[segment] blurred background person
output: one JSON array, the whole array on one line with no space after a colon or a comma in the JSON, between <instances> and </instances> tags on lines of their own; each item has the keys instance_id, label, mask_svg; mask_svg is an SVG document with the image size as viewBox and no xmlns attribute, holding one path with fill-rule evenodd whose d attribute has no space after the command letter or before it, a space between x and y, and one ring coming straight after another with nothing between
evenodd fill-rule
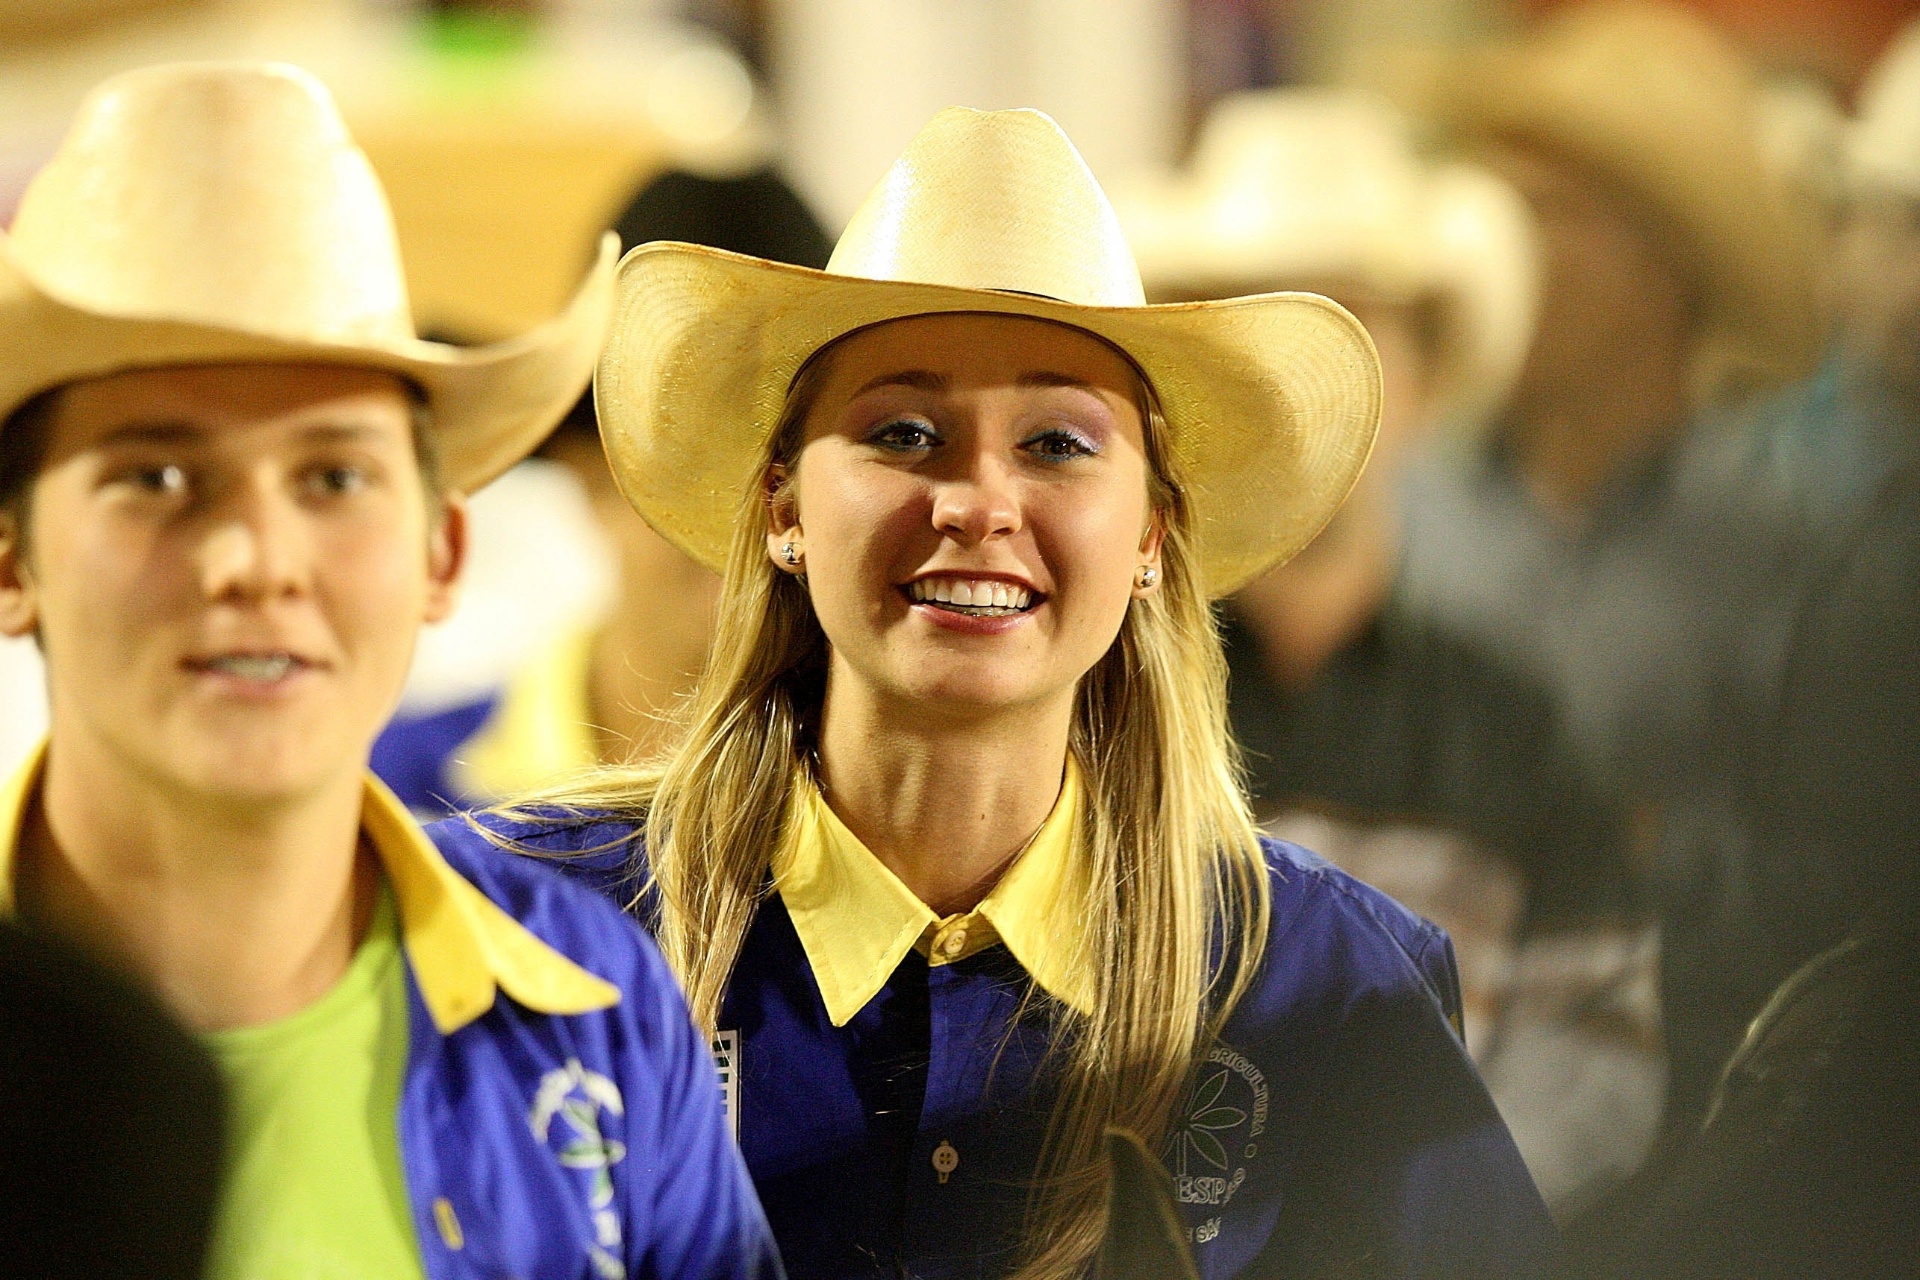
<instances>
[{"instance_id":1,"label":"blurred background person","mask_svg":"<svg viewBox=\"0 0 1920 1280\"><path fill-rule=\"evenodd\" d=\"M674 714L705 662L719 584L717 577L665 541L637 516L620 492L605 461L590 393L580 401L538 452L572 481L591 515L590 545L569 544L560 494L498 512L503 528L547 518L546 560L556 554L611 559L610 589L597 609L552 627L541 645L494 686L424 710L402 710L374 746L373 768L415 812L434 813L473 807L539 788L596 765L650 756L670 745ZM824 231L795 192L772 168L762 167L735 177L712 177L674 168L647 183L614 225L625 248L657 239L692 242L803 266L823 268L832 249ZM521 584L530 594L545 564L527 564Z\"/></svg>"},{"instance_id":2,"label":"blurred background person","mask_svg":"<svg viewBox=\"0 0 1920 1280\"><path fill-rule=\"evenodd\" d=\"M1760 77L1730 42L1685 10L1634 2L1563 9L1526 38L1441 58L1399 84L1453 141L1509 177L1534 210L1543 267L1539 327L1511 399L1480 447L1428 460L1409 479L1403 589L1424 616L1549 691L1582 780L1622 813L1660 921L1662 1017L1669 1062L1667 1123L1683 1129L1697 1120L1719 1065L1758 1004L1729 997L1720 978L1738 963L1708 924L1740 891L1725 880L1702 907L1700 867L1737 865L1761 836L1741 819L1747 753L1761 734L1764 673L1776 668L1787 530L1765 519L1720 460L1722 433L1708 426L1812 368L1825 337L1819 209L1765 157Z\"/></svg>"},{"instance_id":3,"label":"blurred background person","mask_svg":"<svg viewBox=\"0 0 1920 1280\"><path fill-rule=\"evenodd\" d=\"M148 993L62 942L0 918L0 1097L0 1238L0 1274L49 1280L85 1280L114 1273L160 1280L199 1280L204 1272L220 1181L224 1131L224 1088L214 1060Z\"/></svg>"},{"instance_id":4,"label":"blurred background person","mask_svg":"<svg viewBox=\"0 0 1920 1280\"><path fill-rule=\"evenodd\" d=\"M1423 155L1410 122L1382 101L1353 91L1271 90L1225 100L1205 122L1188 172L1135 186L1117 199L1155 300L1170 301L1288 288L1325 291L1364 321L1381 355L1386 396L1380 437L1361 481L1326 531L1299 558L1237 593L1225 618L1233 668L1232 711L1269 829L1318 850L1447 927L1460 953L1468 1039L1549 1203L1569 1201L1631 1171L1652 1132L1662 1080L1655 1010L1644 986L1650 954L1634 924L1620 828L1563 756L1547 694L1410 607L1398 586L1405 527L1401 493L1408 469L1424 451L1472 449L1510 393L1532 340L1537 270L1529 214L1517 191L1483 168Z\"/></svg>"}]
</instances>

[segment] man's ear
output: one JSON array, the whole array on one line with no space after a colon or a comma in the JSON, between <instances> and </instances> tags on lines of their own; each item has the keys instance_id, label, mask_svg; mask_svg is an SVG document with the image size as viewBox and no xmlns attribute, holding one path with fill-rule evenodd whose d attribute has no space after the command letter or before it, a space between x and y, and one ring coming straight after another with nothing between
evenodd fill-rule
<instances>
[{"instance_id":1,"label":"man's ear","mask_svg":"<svg viewBox=\"0 0 1920 1280\"><path fill-rule=\"evenodd\" d=\"M428 565L430 584L423 621L433 624L442 621L451 614L457 602L459 583L466 564L468 549L468 503L465 494L450 492L443 497L441 510L429 536Z\"/></svg>"},{"instance_id":2,"label":"man's ear","mask_svg":"<svg viewBox=\"0 0 1920 1280\"><path fill-rule=\"evenodd\" d=\"M21 539L21 517L15 512L0 512L0 636L17 637L33 634L38 625L37 592Z\"/></svg>"}]
</instances>

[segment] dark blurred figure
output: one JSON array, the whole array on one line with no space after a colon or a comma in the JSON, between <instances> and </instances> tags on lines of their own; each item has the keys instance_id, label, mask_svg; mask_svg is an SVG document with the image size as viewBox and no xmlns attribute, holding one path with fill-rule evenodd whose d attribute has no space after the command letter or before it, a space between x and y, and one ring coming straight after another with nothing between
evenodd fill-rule
<instances>
[{"instance_id":1,"label":"dark blurred figure","mask_svg":"<svg viewBox=\"0 0 1920 1280\"><path fill-rule=\"evenodd\" d=\"M1133 1133L1109 1128L1107 1135L1109 1178L1108 1222L1091 1280L1197 1280L1198 1274L1188 1242L1189 1230L1175 1200L1171 1176Z\"/></svg>"},{"instance_id":2,"label":"dark blurred figure","mask_svg":"<svg viewBox=\"0 0 1920 1280\"><path fill-rule=\"evenodd\" d=\"M613 554L617 581L610 605L591 627L567 631L487 695L428 713L396 717L373 747L373 768L416 813L437 815L528 792L596 765L650 756L670 743L675 711L705 662L719 580L648 527L620 494L605 461L590 393L578 403L538 453L567 467L579 484ZM668 239L691 242L809 267L825 267L832 246L821 226L788 184L770 168L739 177L715 179L673 169L648 182L615 224L624 246Z\"/></svg>"},{"instance_id":3,"label":"dark blurred figure","mask_svg":"<svg viewBox=\"0 0 1920 1280\"><path fill-rule=\"evenodd\" d=\"M1891 1280L1920 1275L1920 1018L1920 934L1911 915L1899 921L1878 920L1801 968L1774 994L1726 1070L1701 1133L1639 1195L1582 1231L1571 1275L1584 1280Z\"/></svg>"},{"instance_id":4,"label":"dark blurred figure","mask_svg":"<svg viewBox=\"0 0 1920 1280\"><path fill-rule=\"evenodd\" d=\"M1409 602L1398 570L1408 552L1403 487L1424 451L1474 451L1511 394L1533 341L1538 275L1531 215L1516 189L1483 167L1423 150L1412 122L1381 99L1351 89L1282 89L1227 98L1207 118L1188 171L1116 191L1116 204L1155 302L1304 288L1332 295L1366 324L1382 363L1384 395L1379 436L1363 476L1333 521L1302 554L1236 593L1223 616L1231 672L1229 709L1266 830L1309 847L1447 929L1459 954L1467 1042L1549 1206L1583 1198L1632 1170L1651 1139L1663 1086L1650 956L1624 856L1622 823L1569 761L1548 691Z\"/></svg>"},{"instance_id":5,"label":"dark blurred figure","mask_svg":"<svg viewBox=\"0 0 1920 1280\"><path fill-rule=\"evenodd\" d=\"M211 1058L143 993L66 948L0 920L0 1172L0 1275L45 1280L93 1280L110 1275L148 1280L198 1280L202 1272L219 1184L224 1115L220 1079Z\"/></svg>"},{"instance_id":6,"label":"dark blurred figure","mask_svg":"<svg viewBox=\"0 0 1920 1280\"><path fill-rule=\"evenodd\" d=\"M1759 939L1722 928L1760 893L1805 894L1813 864L1752 821L1753 755L1770 736L1803 530L1754 490L1748 470L1727 460L1741 408L1812 371L1829 327L1819 285L1821 216L1810 196L1766 160L1761 84L1727 41L1686 11L1630 1L1564 9L1521 43L1464 54L1405 86L1453 136L1524 191L1541 228L1545 280L1539 332L1513 398L1485 447L1423 468L1409 484L1409 551L1402 574L1406 595L1445 632L1548 690L1583 779L1625 817L1660 920L1662 1013L1669 1060L1668 1126L1680 1134L1696 1125L1720 1064L1767 992L1792 968L1758 963ZM1788 861L1765 886L1757 853Z\"/></svg>"}]
</instances>

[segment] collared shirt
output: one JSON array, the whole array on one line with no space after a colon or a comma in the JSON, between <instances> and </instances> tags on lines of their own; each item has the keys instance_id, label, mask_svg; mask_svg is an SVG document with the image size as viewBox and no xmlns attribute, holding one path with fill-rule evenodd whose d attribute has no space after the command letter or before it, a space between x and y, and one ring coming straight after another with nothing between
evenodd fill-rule
<instances>
[{"instance_id":1,"label":"collared shirt","mask_svg":"<svg viewBox=\"0 0 1920 1280\"><path fill-rule=\"evenodd\" d=\"M530 792L597 765L601 760L587 699L593 630L583 628L564 633L484 697L427 712L398 715L383 731L372 750L373 769L415 813L434 817Z\"/></svg>"},{"instance_id":2,"label":"collared shirt","mask_svg":"<svg viewBox=\"0 0 1920 1280\"><path fill-rule=\"evenodd\" d=\"M361 821L394 893L406 961L408 1050L396 1125L422 1267L429 1280L479 1280L504 1275L609 1280L641 1275L682 1280L768 1280L781 1274L771 1238L728 1130L709 1046L695 1033L673 979L652 944L610 904L533 861L486 843L442 854L383 787L369 780ZM12 909L12 860L43 769L44 749L0 791L0 909Z\"/></svg>"},{"instance_id":3,"label":"collared shirt","mask_svg":"<svg viewBox=\"0 0 1920 1280\"><path fill-rule=\"evenodd\" d=\"M1202 1280L1278 1275L1517 1280L1546 1273L1554 1231L1524 1165L1453 1028L1460 991L1446 934L1298 846L1263 840L1273 912L1267 937L1229 941L1263 949L1256 979L1201 1062L1191 1096L1173 1113L1165 1156ZM834 1018L814 959L839 949L819 938L804 944L783 889L763 901L744 941L719 1013L742 1149L794 1280L875 1280L909 1274L927 1280L989 1280L1012 1271L1075 1022L1060 1002L1031 999L1038 978L1004 945L940 963L909 944L879 989L843 1024ZM644 828L627 816L559 814L543 820L481 820L624 905L645 882ZM438 822L429 833L451 852L488 842L470 822ZM916 917L902 909L882 934L890 945L857 944L875 963L899 950ZM838 878L868 887L877 879L867 872ZM832 851L819 850L822 869L840 865ZM822 919L802 892L802 915Z\"/></svg>"},{"instance_id":4,"label":"collared shirt","mask_svg":"<svg viewBox=\"0 0 1920 1280\"><path fill-rule=\"evenodd\" d=\"M775 883L804 949L833 1026L844 1026L877 995L909 951L917 951L933 968L962 961L1000 942L1040 987L1082 1014L1093 1007L1095 977L1086 950L1078 837L1082 783L1071 761L1051 813L994 887L972 911L941 917L930 909L846 827L811 780L797 789L774 868Z\"/></svg>"}]
</instances>

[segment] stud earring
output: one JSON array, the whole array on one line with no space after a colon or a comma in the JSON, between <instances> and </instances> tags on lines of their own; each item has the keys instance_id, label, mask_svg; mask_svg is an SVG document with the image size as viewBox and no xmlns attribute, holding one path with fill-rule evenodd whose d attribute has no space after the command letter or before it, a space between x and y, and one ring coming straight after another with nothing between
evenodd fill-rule
<instances>
[{"instance_id":1,"label":"stud earring","mask_svg":"<svg viewBox=\"0 0 1920 1280\"><path fill-rule=\"evenodd\" d=\"M793 542L789 541L783 545L780 553L782 561L790 568L798 565L800 557Z\"/></svg>"},{"instance_id":2,"label":"stud earring","mask_svg":"<svg viewBox=\"0 0 1920 1280\"><path fill-rule=\"evenodd\" d=\"M1136 575L1136 585L1139 590L1146 590L1152 588L1157 582L1159 575L1158 570L1151 566L1141 566Z\"/></svg>"}]
</instances>

